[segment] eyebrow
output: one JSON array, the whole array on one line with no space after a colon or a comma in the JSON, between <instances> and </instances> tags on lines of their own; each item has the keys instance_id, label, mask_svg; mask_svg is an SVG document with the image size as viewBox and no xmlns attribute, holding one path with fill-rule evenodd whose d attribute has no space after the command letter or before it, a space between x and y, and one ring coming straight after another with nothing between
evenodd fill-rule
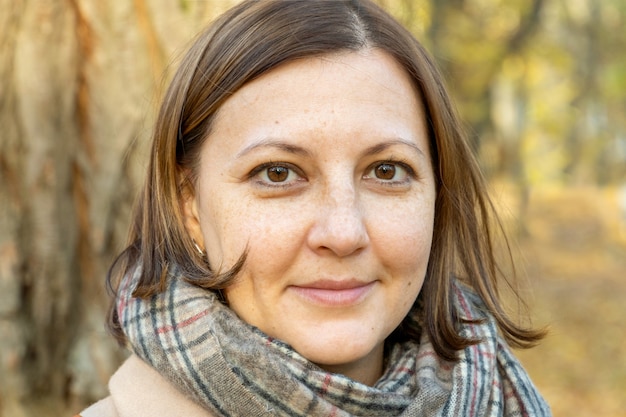
<instances>
[{"instance_id":1,"label":"eyebrow","mask_svg":"<svg viewBox=\"0 0 626 417\"><path fill-rule=\"evenodd\" d=\"M266 138L244 148L244 149L237 153L235 157L239 158L244 156L255 150L265 148L275 148L290 153L305 156L311 156L311 153L303 147L285 142L281 140L273 138ZM371 156L382 152L394 146L401 145L408 146L417 152L420 156L425 157L425 154L417 145L410 141L403 138L394 138L389 140L379 143L367 148L362 152L362 156Z\"/></svg>"},{"instance_id":2,"label":"eyebrow","mask_svg":"<svg viewBox=\"0 0 626 417\"><path fill-rule=\"evenodd\" d=\"M266 148L276 148L283 151L294 154L305 156L309 156L311 155L309 151L302 147L295 145L273 138L267 138L252 144L246 147L242 150L236 154L236 158L240 158L253 151L257 149Z\"/></svg>"},{"instance_id":3,"label":"eyebrow","mask_svg":"<svg viewBox=\"0 0 626 417\"><path fill-rule=\"evenodd\" d=\"M414 143L410 141L403 138L395 138L379 143L368 148L363 152L363 156L369 156L377 154L382 152L386 150L391 147L398 145L403 145L408 146L414 150L422 157L426 157L426 154Z\"/></svg>"}]
</instances>

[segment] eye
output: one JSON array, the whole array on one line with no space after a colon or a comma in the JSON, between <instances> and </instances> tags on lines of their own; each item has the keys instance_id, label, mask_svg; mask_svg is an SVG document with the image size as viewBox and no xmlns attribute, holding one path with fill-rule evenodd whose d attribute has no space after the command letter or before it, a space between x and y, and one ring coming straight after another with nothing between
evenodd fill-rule
<instances>
[{"instance_id":1,"label":"eye","mask_svg":"<svg viewBox=\"0 0 626 417\"><path fill-rule=\"evenodd\" d=\"M303 180L300 170L291 164L279 162L272 162L268 163L262 164L253 169L249 175L249 177L255 180L257 184L269 186L287 186L295 182Z\"/></svg>"},{"instance_id":2,"label":"eye","mask_svg":"<svg viewBox=\"0 0 626 417\"><path fill-rule=\"evenodd\" d=\"M393 180L396 174L396 166L388 163L384 163L378 165L373 168L374 173L376 178L384 180Z\"/></svg>"},{"instance_id":3,"label":"eye","mask_svg":"<svg viewBox=\"0 0 626 417\"><path fill-rule=\"evenodd\" d=\"M381 162L378 162L370 166L364 177L367 179L373 179L385 184L392 185L399 185L407 183L414 177L414 172L407 164L396 161L385 161Z\"/></svg>"},{"instance_id":4,"label":"eye","mask_svg":"<svg viewBox=\"0 0 626 417\"><path fill-rule=\"evenodd\" d=\"M283 182L287 180L289 176L290 172L289 168L282 166L273 166L266 169L265 172L266 177L272 182Z\"/></svg>"}]
</instances>

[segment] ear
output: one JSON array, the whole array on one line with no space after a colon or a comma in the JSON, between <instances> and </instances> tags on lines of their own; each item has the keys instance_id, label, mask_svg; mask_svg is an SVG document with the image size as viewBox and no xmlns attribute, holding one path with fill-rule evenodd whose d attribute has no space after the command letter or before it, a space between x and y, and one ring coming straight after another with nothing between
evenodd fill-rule
<instances>
[{"instance_id":1,"label":"ear","mask_svg":"<svg viewBox=\"0 0 626 417\"><path fill-rule=\"evenodd\" d=\"M204 239L202 232L198 206L198 200L194 188L191 184L187 184L182 188L181 199L181 207L184 220L184 225L188 234L202 250L205 250Z\"/></svg>"}]
</instances>

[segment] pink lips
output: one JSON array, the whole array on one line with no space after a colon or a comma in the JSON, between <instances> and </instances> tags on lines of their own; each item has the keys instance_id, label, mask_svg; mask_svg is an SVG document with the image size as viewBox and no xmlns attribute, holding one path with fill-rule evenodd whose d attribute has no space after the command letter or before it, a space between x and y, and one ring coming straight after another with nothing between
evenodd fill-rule
<instances>
[{"instance_id":1,"label":"pink lips","mask_svg":"<svg viewBox=\"0 0 626 417\"><path fill-rule=\"evenodd\" d=\"M320 280L300 286L295 286L289 287L300 296L310 302L326 306L332 306L337 307L354 305L363 300L375 284L375 281L367 283L355 280L345 280L341 281L325 280Z\"/></svg>"}]
</instances>

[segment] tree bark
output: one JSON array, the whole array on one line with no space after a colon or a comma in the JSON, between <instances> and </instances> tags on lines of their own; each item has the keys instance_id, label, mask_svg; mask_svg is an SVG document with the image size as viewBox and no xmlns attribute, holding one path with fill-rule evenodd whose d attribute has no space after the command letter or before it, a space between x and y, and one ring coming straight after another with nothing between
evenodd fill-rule
<instances>
[{"instance_id":1,"label":"tree bark","mask_svg":"<svg viewBox=\"0 0 626 417\"><path fill-rule=\"evenodd\" d=\"M135 0L131 2L101 2L86 0L0 0L0 187L0 416L52 415L69 410L75 412L88 403L106 395L106 382L125 354L104 331L104 320L108 299L103 281L111 261L124 246L132 201L143 177L146 149L152 116L173 52L182 48L213 14L227 7L231 1L185 2Z\"/></svg>"}]
</instances>

